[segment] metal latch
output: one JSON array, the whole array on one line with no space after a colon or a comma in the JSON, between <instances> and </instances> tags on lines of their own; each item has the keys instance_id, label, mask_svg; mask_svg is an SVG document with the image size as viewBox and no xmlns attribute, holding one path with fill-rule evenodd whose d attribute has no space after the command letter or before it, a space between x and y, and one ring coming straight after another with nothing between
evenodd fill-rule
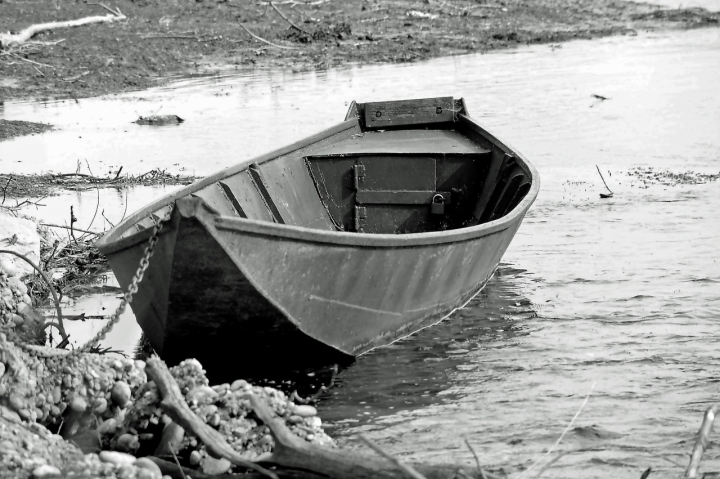
<instances>
[{"instance_id":1,"label":"metal latch","mask_svg":"<svg viewBox=\"0 0 720 479\"><path fill-rule=\"evenodd\" d=\"M359 190L360 183L364 181L365 177L365 166L361 164L353 165L353 175L354 187L356 191Z\"/></svg>"},{"instance_id":2,"label":"metal latch","mask_svg":"<svg viewBox=\"0 0 720 479\"><path fill-rule=\"evenodd\" d=\"M363 232L364 227L366 223L367 211L366 207L355 206L354 215L354 224L356 232Z\"/></svg>"}]
</instances>

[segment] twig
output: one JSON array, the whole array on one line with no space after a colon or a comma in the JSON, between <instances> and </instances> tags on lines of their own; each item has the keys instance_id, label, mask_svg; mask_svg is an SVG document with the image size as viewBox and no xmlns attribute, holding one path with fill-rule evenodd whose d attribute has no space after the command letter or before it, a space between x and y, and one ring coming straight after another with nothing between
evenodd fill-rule
<instances>
[{"instance_id":1,"label":"twig","mask_svg":"<svg viewBox=\"0 0 720 479\"><path fill-rule=\"evenodd\" d=\"M87 3L87 5L96 5L100 6L114 15L119 15L119 9L116 13L116 11L114 11L102 3L98 2L99 3Z\"/></svg>"},{"instance_id":2,"label":"twig","mask_svg":"<svg viewBox=\"0 0 720 479\"><path fill-rule=\"evenodd\" d=\"M594 382L589 391L586 397L578 410L570 422L556 442L547 452L547 453L540 458L527 469L520 474L516 479L519 479L526 474L536 466L556 448L570 429L588 401L591 394L597 382Z\"/></svg>"},{"instance_id":3,"label":"twig","mask_svg":"<svg viewBox=\"0 0 720 479\"><path fill-rule=\"evenodd\" d=\"M271 42L260 37L256 35L250 31L241 23L240 24L241 28L246 31L249 35L258 40L272 46L283 49L289 49L294 50L298 48L292 47L279 45Z\"/></svg>"},{"instance_id":4,"label":"twig","mask_svg":"<svg viewBox=\"0 0 720 479\"><path fill-rule=\"evenodd\" d=\"M33 66L33 67L41 76L45 77L45 75L42 71L37 68L38 67Z\"/></svg>"},{"instance_id":5,"label":"twig","mask_svg":"<svg viewBox=\"0 0 720 479\"><path fill-rule=\"evenodd\" d=\"M122 221L125 217L127 211L128 203L128 196L129 188L126 188L125 202L124 211L120 221Z\"/></svg>"},{"instance_id":6,"label":"twig","mask_svg":"<svg viewBox=\"0 0 720 479\"><path fill-rule=\"evenodd\" d=\"M176 454L173 448L170 448L170 451L181 474L183 478L183 479L187 479L187 477L184 472L182 467L180 464Z\"/></svg>"},{"instance_id":7,"label":"twig","mask_svg":"<svg viewBox=\"0 0 720 479\"><path fill-rule=\"evenodd\" d=\"M416 471L413 467L402 462L398 459L388 453L370 441L367 437L362 434L358 435L359 439L375 452L391 461L405 472L406 472L408 476L414 479L427 479L423 475Z\"/></svg>"},{"instance_id":8,"label":"twig","mask_svg":"<svg viewBox=\"0 0 720 479\"><path fill-rule=\"evenodd\" d=\"M3 189L3 199L1 204L4 205L6 199L6 195L7 189L8 188L11 181L13 181L12 175L10 175L6 184L4 188Z\"/></svg>"},{"instance_id":9,"label":"twig","mask_svg":"<svg viewBox=\"0 0 720 479\"><path fill-rule=\"evenodd\" d=\"M57 347L64 347L68 341L68 337L65 331L62 317L62 313L58 297L54 287L51 281L43 271L31 260L25 256L17 252L10 250L0 250L0 253L6 253L14 255L22 259L33 267L41 276L46 283L53 297L60 327L58 328L64 341Z\"/></svg>"},{"instance_id":10,"label":"twig","mask_svg":"<svg viewBox=\"0 0 720 479\"><path fill-rule=\"evenodd\" d=\"M287 22L293 27L298 30L304 33L308 33L294 23L288 18L277 8L273 2L269 2L269 5Z\"/></svg>"},{"instance_id":11,"label":"twig","mask_svg":"<svg viewBox=\"0 0 720 479\"><path fill-rule=\"evenodd\" d=\"M56 68L54 66L37 62L34 61L29 59L24 58L14 53L8 53L9 55L22 61L23 61L36 65L51 68Z\"/></svg>"},{"instance_id":12,"label":"twig","mask_svg":"<svg viewBox=\"0 0 720 479\"><path fill-rule=\"evenodd\" d=\"M97 195L97 199L96 208L93 216L90 223L87 228L89 229L92 225L93 224L97 214L99 207L100 199L100 195L99 188L96 184ZM90 167L89 163L86 158L86 164L91 175L93 174Z\"/></svg>"},{"instance_id":13,"label":"twig","mask_svg":"<svg viewBox=\"0 0 720 479\"><path fill-rule=\"evenodd\" d=\"M464 438L464 441L471 452L475 460L477 469L480 473L482 479L492 479L496 476L488 477L492 475L483 470L479 457L467 438Z\"/></svg>"},{"instance_id":14,"label":"twig","mask_svg":"<svg viewBox=\"0 0 720 479\"><path fill-rule=\"evenodd\" d=\"M66 78L62 78L61 81L71 83L73 83L79 80L83 77L90 74L90 72L89 71L85 71L75 76Z\"/></svg>"},{"instance_id":15,"label":"twig","mask_svg":"<svg viewBox=\"0 0 720 479\"><path fill-rule=\"evenodd\" d=\"M534 477L534 479L537 479L541 477L541 475L555 463L570 451L565 451L560 453L550 461L543 466Z\"/></svg>"},{"instance_id":16,"label":"twig","mask_svg":"<svg viewBox=\"0 0 720 479\"><path fill-rule=\"evenodd\" d=\"M84 233L97 235L101 235L104 233L94 231L81 229L77 228L72 228L76 231L82 232ZM51 227L58 228L66 229L70 229L70 227L61 225L52 224L44 223L40 223L41 226Z\"/></svg>"},{"instance_id":17,"label":"twig","mask_svg":"<svg viewBox=\"0 0 720 479\"><path fill-rule=\"evenodd\" d=\"M73 206L71 204L70 209L71 216L70 221L70 226L69 231L70 229L70 234L77 245L77 240L75 237L74 233L73 226L77 219L74 214L73 210Z\"/></svg>"},{"instance_id":18,"label":"twig","mask_svg":"<svg viewBox=\"0 0 720 479\"><path fill-rule=\"evenodd\" d=\"M599 168L596 164L596 168L606 188L609 192L610 193L609 195L605 194L600 194L601 198L608 198L613 196L614 194L609 188L606 182L605 181L603 176L599 169Z\"/></svg>"},{"instance_id":19,"label":"twig","mask_svg":"<svg viewBox=\"0 0 720 479\"><path fill-rule=\"evenodd\" d=\"M685 478L696 479L700 462L708 444L710 434L712 430L714 420L716 415L720 409L720 403L716 403L707 409L700 428L698 432L698 436L692 453L690 462L686 470L685 474Z\"/></svg>"},{"instance_id":20,"label":"twig","mask_svg":"<svg viewBox=\"0 0 720 479\"><path fill-rule=\"evenodd\" d=\"M112 227L116 226L105 216L104 211L104 209L101 213L101 214L105 219L111 226Z\"/></svg>"}]
</instances>

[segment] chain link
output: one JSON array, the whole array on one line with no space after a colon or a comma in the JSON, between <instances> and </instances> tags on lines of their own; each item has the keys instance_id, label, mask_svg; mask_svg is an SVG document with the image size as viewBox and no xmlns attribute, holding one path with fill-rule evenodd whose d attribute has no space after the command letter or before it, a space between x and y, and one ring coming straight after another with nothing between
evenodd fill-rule
<instances>
[{"instance_id":1,"label":"chain link","mask_svg":"<svg viewBox=\"0 0 720 479\"><path fill-rule=\"evenodd\" d=\"M133 297L138 292L138 285L142 280L146 271L149 266L149 261L154 253L154 248L157 243L159 238L159 234L165 223L169 220L171 211L163 218L156 220L153 232L148 244L145 249L137 270L120 304L105 326L90 340L82 346L71 351L59 349L48 350L41 346L23 344L21 347L29 353L38 357L50 358L55 357L61 357L69 359L81 353L86 352L92 348L95 344L104 339L117 323L128 305L132 303Z\"/></svg>"}]
</instances>

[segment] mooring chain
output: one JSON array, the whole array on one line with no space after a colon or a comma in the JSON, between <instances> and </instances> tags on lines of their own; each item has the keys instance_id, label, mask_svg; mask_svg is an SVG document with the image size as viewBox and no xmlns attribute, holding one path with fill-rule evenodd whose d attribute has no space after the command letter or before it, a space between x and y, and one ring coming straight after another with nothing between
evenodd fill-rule
<instances>
[{"instance_id":1,"label":"mooring chain","mask_svg":"<svg viewBox=\"0 0 720 479\"><path fill-rule=\"evenodd\" d=\"M82 346L70 351L58 349L49 350L45 349L41 346L22 344L21 347L31 354L40 357L48 358L55 357L60 357L69 359L92 348L97 343L103 340L118 322L126 307L132 302L134 294L138 292L138 285L142 280L145 273L150 264L149 261L154 252L154 248L158 241L160 232L165 224L170 218L170 212L163 218L154 220L155 224L153 232L145 249L137 270L128 289L124 294L120 304L105 326L90 340Z\"/></svg>"}]
</instances>

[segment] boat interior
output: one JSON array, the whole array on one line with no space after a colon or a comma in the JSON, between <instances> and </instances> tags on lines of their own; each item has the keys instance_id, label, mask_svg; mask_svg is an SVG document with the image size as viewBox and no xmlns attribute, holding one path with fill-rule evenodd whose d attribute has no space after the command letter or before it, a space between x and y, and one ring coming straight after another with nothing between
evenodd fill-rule
<instances>
[{"instance_id":1,"label":"boat interior","mask_svg":"<svg viewBox=\"0 0 720 479\"><path fill-rule=\"evenodd\" d=\"M265 160L247 164L241 169L233 171L204 186L187 188L184 196L199 197L221 215L306 227L320 230L383 234L402 234L449 230L482 224L501 218L518 205L531 188L532 176L524 161L467 117L464 102L447 98L352 104L346 120L358 119L357 125ZM172 206L171 201L149 215L143 216L123 233L124 237L154 225L154 220L166 214Z\"/></svg>"}]
</instances>

